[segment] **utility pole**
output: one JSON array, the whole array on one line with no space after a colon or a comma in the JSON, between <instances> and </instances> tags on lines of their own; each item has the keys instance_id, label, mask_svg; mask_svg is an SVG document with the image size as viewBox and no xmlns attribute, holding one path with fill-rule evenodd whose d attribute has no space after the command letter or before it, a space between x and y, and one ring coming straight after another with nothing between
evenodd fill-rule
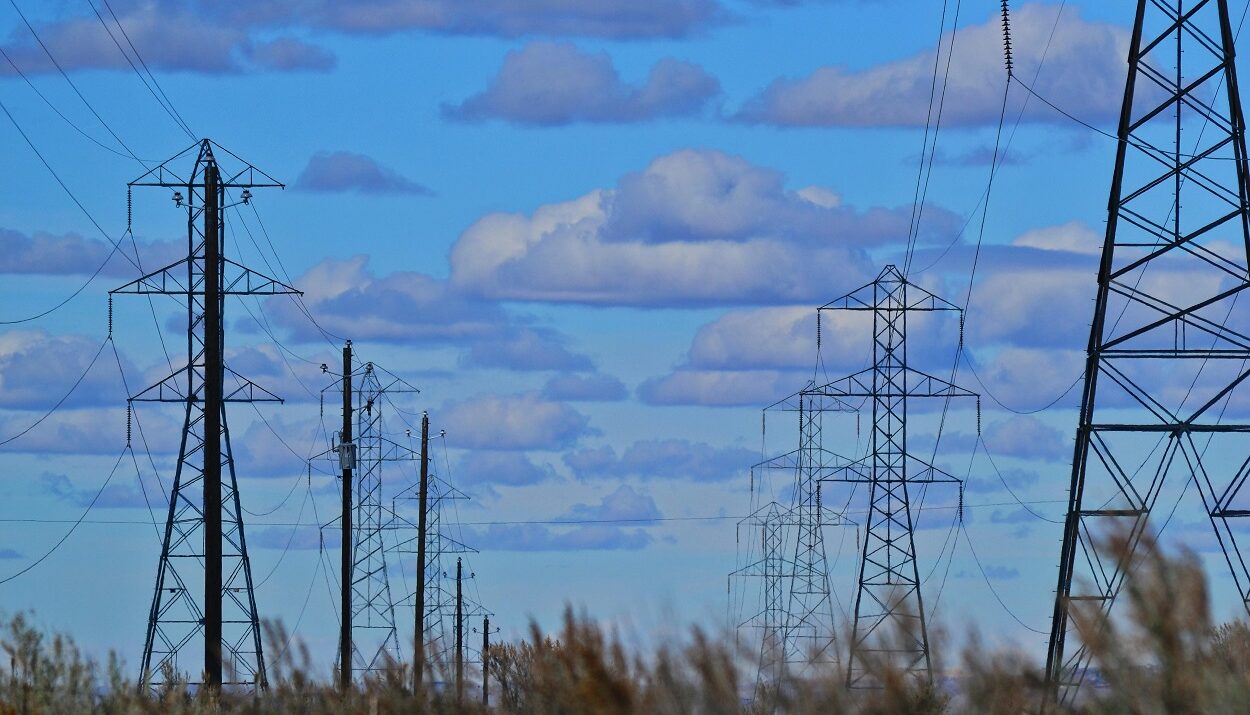
<instances>
[{"instance_id":1,"label":"utility pole","mask_svg":"<svg viewBox=\"0 0 1250 715\"><path fill-rule=\"evenodd\" d=\"M425 659L425 618L426 604L425 600L426 580L427 514L429 478L429 417L427 412L423 412L421 426L421 454L418 508L416 587L414 597L415 609L414 660L414 693L420 690L423 678Z\"/></svg>"},{"instance_id":2,"label":"utility pole","mask_svg":"<svg viewBox=\"0 0 1250 715\"><path fill-rule=\"evenodd\" d=\"M205 568L204 591L204 667L205 685L211 688L219 687L222 682L222 544L221 441L224 367L222 351L223 345L220 244L216 239L220 234L220 176L215 160L204 167L204 321L207 328L204 343L204 429L205 433L203 479Z\"/></svg>"},{"instance_id":3,"label":"utility pole","mask_svg":"<svg viewBox=\"0 0 1250 715\"><path fill-rule=\"evenodd\" d=\"M464 667L463 634L463 605L462 582L462 558L457 558L456 583L455 632L455 671L457 704L463 701L463 671Z\"/></svg>"},{"instance_id":4,"label":"utility pole","mask_svg":"<svg viewBox=\"0 0 1250 715\"><path fill-rule=\"evenodd\" d=\"M174 189L173 205L186 212L187 256L114 290L110 294L175 296L187 303L187 364L130 398L130 402L180 403L184 408L184 423L145 638L140 680L145 688L164 685L167 672L183 683L188 675L179 665L179 654L202 644L204 687L221 687L227 663L235 685L266 686L263 651L225 405L232 402L282 401L276 396L233 372L230 390L225 391L224 334L224 303L227 296L298 294L297 290L223 256L224 237L227 191L241 189L240 203L251 201L250 188L283 186L249 163L223 170L213 150L221 148L205 138L128 185ZM189 155L195 156L189 172L173 165ZM203 565L203 590L198 592L199 576L190 571Z\"/></svg>"},{"instance_id":5,"label":"utility pole","mask_svg":"<svg viewBox=\"0 0 1250 715\"><path fill-rule=\"evenodd\" d=\"M1075 703L1094 656L1089 644L1102 638L1143 539L1168 522L1149 524L1154 508L1180 502L1191 486L1199 498L1191 505L1207 516L1243 607L1250 608L1250 568L1237 540L1245 536L1249 422L1238 408L1250 395L1250 337L1239 300L1250 287L1250 188L1244 118L1234 60L1235 38L1227 0L1139 0L1128 47L1128 68L1089 340L1046 667L1049 695L1068 709ZM1073 623L1073 609L1087 616Z\"/></svg>"},{"instance_id":6,"label":"utility pole","mask_svg":"<svg viewBox=\"0 0 1250 715\"><path fill-rule=\"evenodd\" d=\"M352 394L352 358L351 341L347 340L343 350L342 395L343 400L342 423L339 445L340 466L342 471L341 556L341 601L340 664L340 684L345 691L350 687L352 678L352 570L352 480L354 463L352 451L352 419L353 415Z\"/></svg>"},{"instance_id":7,"label":"utility pole","mask_svg":"<svg viewBox=\"0 0 1250 715\"><path fill-rule=\"evenodd\" d=\"M489 707L489 660L490 638L490 621L489 616L483 616L483 635L481 660L482 664L482 702L484 707Z\"/></svg>"}]
</instances>

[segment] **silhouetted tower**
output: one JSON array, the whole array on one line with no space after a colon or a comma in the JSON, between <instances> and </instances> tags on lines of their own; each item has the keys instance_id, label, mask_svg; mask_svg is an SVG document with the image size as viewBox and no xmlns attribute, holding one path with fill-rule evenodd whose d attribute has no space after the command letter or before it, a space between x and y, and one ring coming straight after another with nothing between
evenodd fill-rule
<instances>
[{"instance_id":1,"label":"silhouetted tower","mask_svg":"<svg viewBox=\"0 0 1250 715\"><path fill-rule=\"evenodd\" d=\"M783 628L782 660L794 668L830 662L834 659L835 628L827 559L824 541L825 514L821 502L820 480L847 461L824 448L823 423L825 411L851 411L840 400L827 398L810 385L784 402L797 412L799 424L799 445L797 450L785 456L794 464L795 479L793 505L787 513L791 522L795 548L790 566L788 600Z\"/></svg>"},{"instance_id":2,"label":"silhouetted tower","mask_svg":"<svg viewBox=\"0 0 1250 715\"><path fill-rule=\"evenodd\" d=\"M345 684L357 675L365 678L382 672L402 658L397 629L396 603L390 581L390 571L400 567L399 539L393 537L394 531L407 531L412 525L395 513L393 501L386 503L384 471L385 463L416 463L420 456L388 435L385 416L388 409L399 410L390 400L393 395L419 393L418 389L373 362L355 363L350 340L344 349L343 374L327 390L343 390L343 426L332 449L321 456L334 455L343 471L344 537L345 578L341 582L343 605L348 617L343 619L339 647L340 676Z\"/></svg>"},{"instance_id":3,"label":"silhouetted tower","mask_svg":"<svg viewBox=\"0 0 1250 715\"><path fill-rule=\"evenodd\" d=\"M383 505L383 464L388 461L414 461L417 456L385 436L383 420L383 397L389 391L412 391L393 384L383 386L372 363L366 363L357 392L357 478L355 488L355 528L353 554L353 639L355 651L354 671L366 676L384 670L389 663L398 663L401 657L396 624L395 606L388 575L388 565L399 567L394 555L384 540L385 530L395 528L392 511Z\"/></svg>"},{"instance_id":4,"label":"silhouetted tower","mask_svg":"<svg viewBox=\"0 0 1250 715\"><path fill-rule=\"evenodd\" d=\"M735 629L740 632L750 632L753 638L758 638L760 647L757 674L757 689L767 687L779 680L784 662L784 641L783 632L786 610L786 595L785 582L790 574L789 560L785 558L786 536L787 527L792 525L788 510L774 500L758 507L748 516L738 522L737 531L739 550L745 556L738 559L747 562L729 575L731 582L737 578L758 579L757 599L752 603L743 603L749 613L735 622Z\"/></svg>"},{"instance_id":5,"label":"silhouetted tower","mask_svg":"<svg viewBox=\"0 0 1250 715\"><path fill-rule=\"evenodd\" d=\"M916 398L977 398L977 394L911 367L908 362L907 325L909 313L961 310L952 304L906 281L893 265L886 266L875 281L822 307L821 310L869 311L873 316L873 365L866 370L810 390L814 394L838 400L867 399L872 409L871 454L822 480L868 484L868 510L854 610L854 628L849 646L848 685L854 688L880 686L864 667L865 659L881 660L904 672L931 680L932 674L927 630L914 541L914 519L910 490L914 485L947 482L962 482L908 451L908 402Z\"/></svg>"},{"instance_id":6,"label":"silhouetted tower","mask_svg":"<svg viewBox=\"0 0 1250 715\"><path fill-rule=\"evenodd\" d=\"M148 685L158 685L170 677L203 675L205 686L228 684L266 685L261 639L225 407L230 402L281 401L275 396L243 378L224 364L224 308L226 296L297 294L295 289L243 266L223 255L227 211L233 190L242 190L237 202L248 203L252 188L283 185L205 138L129 184L174 188L174 204L187 212L188 256L114 290L111 294L169 295L187 301L187 366L130 398L134 402L164 402L184 404L185 417L143 651L141 680ZM179 660L184 651L202 645L202 667L198 655L190 665ZM226 171L219 165L215 149L241 164ZM183 172L172 165L195 153Z\"/></svg>"},{"instance_id":7,"label":"silhouetted tower","mask_svg":"<svg viewBox=\"0 0 1250 715\"><path fill-rule=\"evenodd\" d=\"M1250 345L1243 292L1249 286L1250 244L1245 128L1234 64L1234 42L1226 0L1139 0L1129 47L1127 78L1087 360L1047 663L1047 679L1060 701L1072 702L1087 670L1090 654L1086 644L1065 650L1068 633L1089 637L1073 630L1072 609L1110 615L1152 512L1165 490L1169 513L1190 484L1195 488L1231 570L1241 603L1250 603L1250 576L1236 540L1235 520L1250 515L1243 489L1250 467L1250 423L1223 420L1229 404L1246 404ZM1127 542L1113 548L1106 537L1116 533Z\"/></svg>"}]
</instances>

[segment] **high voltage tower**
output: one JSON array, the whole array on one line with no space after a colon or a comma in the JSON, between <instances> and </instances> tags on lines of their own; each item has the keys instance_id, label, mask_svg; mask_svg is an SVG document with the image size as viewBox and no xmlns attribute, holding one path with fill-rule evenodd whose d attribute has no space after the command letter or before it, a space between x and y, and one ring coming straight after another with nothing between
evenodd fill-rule
<instances>
[{"instance_id":1,"label":"high voltage tower","mask_svg":"<svg viewBox=\"0 0 1250 715\"><path fill-rule=\"evenodd\" d=\"M847 682L852 687L876 687L863 664L868 658L929 680L932 676L928 637L915 548L912 489L946 482L962 486L962 481L908 451L908 401L918 398L978 398L977 394L916 369L908 363L907 326L909 314L962 310L905 280L894 266L886 266L875 281L818 309L817 344L821 311L838 310L871 312L873 344L872 365L859 373L823 384L813 379L805 388L766 409L798 414L799 448L752 467L752 514L739 523L739 540L748 532L745 564L730 577L751 577L760 581L759 598L738 628L759 631L760 655L757 688L776 687L784 676L801 674L803 669L833 662L836 656L832 607L837 595L831 590L823 527L853 523L845 519L857 484L868 484L868 509L859 560L852 635L848 645ZM867 456L852 461L827 447L845 432L824 425L828 413L861 413L870 410L872 424ZM821 484L830 482L851 483L851 498L834 509L824 505ZM793 475L788 508L777 501L775 473Z\"/></svg>"},{"instance_id":2,"label":"high voltage tower","mask_svg":"<svg viewBox=\"0 0 1250 715\"><path fill-rule=\"evenodd\" d=\"M1066 649L1073 609L1109 617L1151 516L1166 488L1165 511L1171 512L1192 485L1214 530L1243 604L1250 604L1250 573L1237 542L1237 519L1250 516L1243 489L1250 470L1250 423L1224 420L1225 410L1250 396L1250 335L1237 303L1250 283L1250 215L1244 121L1234 63L1234 38L1226 0L1139 0L1129 48L1129 63L1087 361L1047 663L1047 680L1060 702L1072 702L1091 663L1087 644Z\"/></svg>"},{"instance_id":3,"label":"high voltage tower","mask_svg":"<svg viewBox=\"0 0 1250 715\"><path fill-rule=\"evenodd\" d=\"M185 416L142 656L142 682L152 686L202 675L205 686L228 684L266 686L266 679L258 616L225 407L226 403L281 400L224 365L224 306L226 296L297 294L294 288L254 271L224 256L225 215L232 190L241 190L238 203L248 203L253 188L283 185L205 138L129 184L174 189L173 201L187 216L187 257L110 292L116 294L174 296L187 302L187 365L129 399L133 402L182 403ZM214 150L241 164L223 173ZM187 664L184 652L202 644L202 651ZM182 172L173 165L195 154Z\"/></svg>"},{"instance_id":4,"label":"high voltage tower","mask_svg":"<svg viewBox=\"0 0 1250 715\"><path fill-rule=\"evenodd\" d=\"M412 601L416 617L416 630L423 634L420 642L425 663L446 668L454 662L456 650L456 592L455 563L464 555L477 552L451 531L455 523L446 513L457 501L468 500L467 496L432 468L437 462L431 458L423 465L426 472L422 480L396 495L396 501L416 501L419 523L424 523L424 529L408 530L413 536L396 545L397 552L415 556L418 567L413 591L406 600ZM463 597L462 620L493 615L472 597ZM422 416L423 453L429 454L428 417ZM393 517L402 523L412 523L400 515L400 508L392 508ZM425 674L419 670L413 674L419 681ZM420 487L426 485L424 497Z\"/></svg>"},{"instance_id":5,"label":"high voltage tower","mask_svg":"<svg viewBox=\"0 0 1250 715\"><path fill-rule=\"evenodd\" d=\"M415 632L423 634L414 660L445 667L464 662L464 620L490 614L473 599L464 597L450 557L475 552L448 531L444 511L451 502L468 498L430 468L434 461L430 453L429 416L421 415L420 450L396 440L388 414L408 423L393 397L420 391L374 363L356 364L350 340L343 350L343 371L332 388L343 395L343 425L326 456L333 457L342 471L343 505L343 578L341 582L341 626L338 658L341 682L378 676L403 659L399 633L401 605L413 607ZM417 580L412 592L397 599L393 575L402 572L402 563L415 555ZM394 476L402 476L406 464L417 482L395 490L396 480L382 473L386 463L397 465ZM417 523L400 513L398 502L417 501ZM424 669L415 668L413 685L420 687ZM412 428L403 430L411 442Z\"/></svg>"},{"instance_id":6,"label":"high voltage tower","mask_svg":"<svg viewBox=\"0 0 1250 715\"><path fill-rule=\"evenodd\" d=\"M387 531L415 525L398 523L383 495L383 465L389 462L417 463L421 455L388 437L383 419L387 401L393 395L418 393L419 389L367 362L358 369L354 367L350 340L343 350L343 370L339 382L344 401L343 425L334 447L343 475L343 505L348 518L343 520L343 552L347 575L341 582L345 618L341 621L340 670L346 683L354 674L363 678L378 675L402 659L394 594L389 573L399 567L393 546L387 544Z\"/></svg>"},{"instance_id":7,"label":"high voltage tower","mask_svg":"<svg viewBox=\"0 0 1250 715\"><path fill-rule=\"evenodd\" d=\"M933 679L928 635L914 539L913 487L944 482L958 484L962 500L962 481L908 451L908 403L915 398L978 398L977 394L911 367L908 360L907 323L910 314L943 311L963 312L960 308L908 282L893 265L887 265L873 282L821 307L820 311L833 310L864 311L872 313L873 365L865 370L807 391L814 396L848 403L858 399L869 401L872 419L869 455L829 474L821 473L821 481L868 485L868 505L854 610L853 629L848 647L847 682L850 687L880 687L863 662L872 660L929 680Z\"/></svg>"}]
</instances>

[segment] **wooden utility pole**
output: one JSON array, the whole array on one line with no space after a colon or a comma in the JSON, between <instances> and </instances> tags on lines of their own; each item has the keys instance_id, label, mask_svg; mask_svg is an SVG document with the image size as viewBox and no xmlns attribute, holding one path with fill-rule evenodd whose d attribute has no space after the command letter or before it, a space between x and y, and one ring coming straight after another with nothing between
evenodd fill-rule
<instances>
[{"instance_id":1,"label":"wooden utility pole","mask_svg":"<svg viewBox=\"0 0 1250 715\"><path fill-rule=\"evenodd\" d=\"M340 685L345 690L350 687L352 679L352 573L353 569L352 528L352 481L354 461L352 419L353 415L352 392L352 358L351 341L347 340L343 350L343 364L342 381L343 393L342 427L339 446L340 464L342 472L341 602L340 665Z\"/></svg>"},{"instance_id":2,"label":"wooden utility pole","mask_svg":"<svg viewBox=\"0 0 1250 715\"><path fill-rule=\"evenodd\" d=\"M464 653L463 648L463 606L462 583L462 560L457 558L456 583L455 632L455 671L457 703L461 703L463 698Z\"/></svg>"},{"instance_id":3,"label":"wooden utility pole","mask_svg":"<svg viewBox=\"0 0 1250 715\"><path fill-rule=\"evenodd\" d=\"M204 380L203 488L205 577L204 584L204 685L215 689L222 684L222 620L223 548L222 525L222 426L224 369L221 280L220 181L219 168L214 160L205 164L204 221Z\"/></svg>"},{"instance_id":4,"label":"wooden utility pole","mask_svg":"<svg viewBox=\"0 0 1250 715\"><path fill-rule=\"evenodd\" d=\"M429 469L429 420L428 413L423 412L421 426L421 454L418 510L417 558L416 571L416 587L414 597L415 611L414 662L414 693L420 690L424 673L425 657L424 651L426 571L427 517Z\"/></svg>"}]
</instances>

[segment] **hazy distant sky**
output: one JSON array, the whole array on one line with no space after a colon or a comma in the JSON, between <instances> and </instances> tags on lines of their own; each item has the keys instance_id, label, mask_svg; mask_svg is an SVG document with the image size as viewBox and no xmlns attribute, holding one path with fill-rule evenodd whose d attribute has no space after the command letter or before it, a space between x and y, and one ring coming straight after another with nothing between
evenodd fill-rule
<instances>
[{"instance_id":1,"label":"hazy distant sky","mask_svg":"<svg viewBox=\"0 0 1250 715\"><path fill-rule=\"evenodd\" d=\"M232 3L111 0L112 8L185 123L288 184L286 190L256 190L255 206L283 264L277 267L249 209L231 226L230 251L258 269L289 274L326 330L354 339L357 351L423 388L404 408L431 411L440 471L474 498L459 506L477 591L507 636L523 633L531 616L553 626L565 601L648 636L693 621L720 628L726 619L726 574L735 567L735 519L749 508L747 466L797 443L793 425L771 419L762 445L759 409L813 377L816 307L870 280L884 264L904 262L943 3L894 0L378 0ZM1028 628L1048 630L1078 389L1037 415L1016 415L1059 399L1081 373L1114 145L1012 88L965 333L973 374L962 364L955 381L983 392L985 441L1004 480L1043 520L1017 506L982 452L970 461L976 415L966 405L947 417L938 463L968 479L966 529L994 587ZM41 566L0 588L0 610L33 609L40 624L71 631L96 654L115 648L133 665L140 652L160 544L142 490L163 526L159 492L168 486L181 416L139 408L163 487L140 449L142 485L128 456L91 516L76 534ZM912 270L915 282L964 303L1005 80L997 1L964 0ZM0 321L44 311L82 284L108 252L103 239L6 119L0 119ZM248 518L254 569L261 616L294 623L307 596L320 542L311 524L337 516L332 483L304 469L246 404L229 414ZM65 408L0 453L0 519L75 520L125 443L125 392L109 347ZM12 8L2 7L2 48L68 123L0 62L0 98L56 172L112 237L126 226L126 183L143 172L56 71ZM1016 71L1056 105L1109 130L1120 106L1131 3L1077 2L1012 4ZM17 2L98 116L143 160L162 160L192 143L130 68L87 1ZM42 320L0 327L0 440L35 421L80 375L106 335L106 291L135 277L135 268L117 256L75 300ZM258 409L299 454L323 451L317 397L338 350L287 300L227 304L229 364L289 400ZM952 629L974 619L984 634L1041 656L1046 636L1028 631L998 606L961 536L949 561L950 509L922 513L918 539L928 600ZM175 303L119 297L115 340L132 391L168 372L157 327L178 364L182 321ZM145 268L174 259L183 246L179 215L164 190L136 189L133 229ZM0 522L0 578L43 554L70 526L62 521ZM862 368L870 347L854 323L825 323L822 368L830 377ZM298 633L328 659L337 636L333 604L319 575ZM931 372L949 374L955 326L915 324L913 357ZM854 534L848 527L842 539L833 585L849 595ZM914 442L931 445L938 421L932 409L915 416ZM560 527L531 521L649 519L724 518ZM1211 547L1195 516L1181 511L1174 528ZM291 354L278 351L256 322L260 314ZM930 503L950 507L956 495L933 490ZM848 452L855 448L854 421L842 422ZM102 0L92 0L125 46ZM411 476L391 471L397 492Z\"/></svg>"}]
</instances>

